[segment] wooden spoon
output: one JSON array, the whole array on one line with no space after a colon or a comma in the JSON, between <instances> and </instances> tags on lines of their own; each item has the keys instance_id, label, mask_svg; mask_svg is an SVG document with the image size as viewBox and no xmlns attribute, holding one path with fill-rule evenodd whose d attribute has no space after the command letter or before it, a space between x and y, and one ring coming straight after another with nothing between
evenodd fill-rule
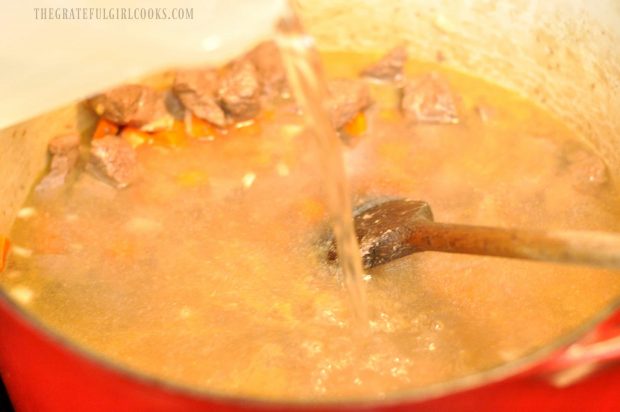
<instances>
[{"instance_id":1,"label":"wooden spoon","mask_svg":"<svg viewBox=\"0 0 620 412\"><path fill-rule=\"evenodd\" d=\"M620 269L620 235L602 232L525 230L441 223L434 222L432 212L428 203L404 198L381 198L367 201L354 210L354 222L365 268L370 268L416 252L429 251L494 256L595 266ZM337 256L333 240L329 246L328 259L335 260Z\"/></svg>"}]
</instances>

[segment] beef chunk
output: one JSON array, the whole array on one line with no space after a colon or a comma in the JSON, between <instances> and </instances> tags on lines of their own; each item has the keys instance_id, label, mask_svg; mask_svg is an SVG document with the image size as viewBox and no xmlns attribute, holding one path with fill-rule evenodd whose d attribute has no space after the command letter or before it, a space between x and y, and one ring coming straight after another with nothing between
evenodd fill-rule
<instances>
[{"instance_id":1,"label":"beef chunk","mask_svg":"<svg viewBox=\"0 0 620 412\"><path fill-rule=\"evenodd\" d=\"M125 187L132 183L137 177L137 161L135 151L129 143L120 137L114 136L107 136L103 138L94 140L90 151L89 168L96 176L104 178L115 186L119 188Z\"/></svg>"},{"instance_id":2,"label":"beef chunk","mask_svg":"<svg viewBox=\"0 0 620 412\"><path fill-rule=\"evenodd\" d=\"M56 137L49 142L48 150L52 156L50 165L50 169L46 176L37 185L36 190L40 192L48 191L63 186L75 165L79 156L79 152L80 136L76 134L69 134Z\"/></svg>"},{"instance_id":3,"label":"beef chunk","mask_svg":"<svg viewBox=\"0 0 620 412\"><path fill-rule=\"evenodd\" d=\"M403 77L403 73L404 65L407 59L407 52L405 46L398 46L389 52L380 60L376 63L364 69L361 74L364 76L386 81L400 81Z\"/></svg>"},{"instance_id":4,"label":"beef chunk","mask_svg":"<svg viewBox=\"0 0 620 412\"><path fill-rule=\"evenodd\" d=\"M140 104L143 92L141 87L136 85L124 85L108 91L93 98L90 103L96 113L118 124L128 124L136 113Z\"/></svg>"},{"instance_id":5,"label":"beef chunk","mask_svg":"<svg viewBox=\"0 0 620 412\"><path fill-rule=\"evenodd\" d=\"M215 125L222 127L226 125L226 117L224 112L218 104L215 94L218 86L218 74L216 70L212 69L199 69L195 70L185 70L177 72L173 88L174 93L179 99L185 108L191 111L194 115Z\"/></svg>"},{"instance_id":6,"label":"beef chunk","mask_svg":"<svg viewBox=\"0 0 620 412\"><path fill-rule=\"evenodd\" d=\"M49 152L53 155L65 155L71 152L75 151L79 148L80 140L80 136L77 134L69 134L56 137L49 142L48 147Z\"/></svg>"},{"instance_id":7,"label":"beef chunk","mask_svg":"<svg viewBox=\"0 0 620 412\"><path fill-rule=\"evenodd\" d=\"M46 192L60 187L65 184L77 161L78 155L78 150L60 155L54 155L52 158L49 171L39 183L36 187L36 191L41 192Z\"/></svg>"},{"instance_id":8,"label":"beef chunk","mask_svg":"<svg viewBox=\"0 0 620 412\"><path fill-rule=\"evenodd\" d=\"M600 158L593 154L581 149L568 154L567 158L568 162L568 171L572 178L573 185L578 191L585 192L591 192L603 186L608 182L609 178L606 165Z\"/></svg>"},{"instance_id":9,"label":"beef chunk","mask_svg":"<svg viewBox=\"0 0 620 412\"><path fill-rule=\"evenodd\" d=\"M372 103L368 85L361 80L341 79L338 79L328 82L328 91L330 96L327 102L327 107L330 113L332 124L336 129L340 129L350 121L360 112L366 108Z\"/></svg>"},{"instance_id":10,"label":"beef chunk","mask_svg":"<svg viewBox=\"0 0 620 412\"><path fill-rule=\"evenodd\" d=\"M270 98L280 95L287 90L287 84L285 71L280 52L274 41L267 41L260 44L248 53L247 57L257 70L261 83L263 96Z\"/></svg>"},{"instance_id":11,"label":"beef chunk","mask_svg":"<svg viewBox=\"0 0 620 412\"><path fill-rule=\"evenodd\" d=\"M132 121L129 123L138 127L142 130L149 132L166 129L169 129L172 125L174 121L174 116L170 113L166 99L166 93L158 92L154 92L154 94L148 93L150 97L146 100L144 104Z\"/></svg>"},{"instance_id":12,"label":"beef chunk","mask_svg":"<svg viewBox=\"0 0 620 412\"><path fill-rule=\"evenodd\" d=\"M247 60L243 60L233 63L222 77L218 91L218 97L225 112L231 116L234 120L238 121L251 119L257 115L260 109L260 84L257 71L253 64Z\"/></svg>"},{"instance_id":13,"label":"beef chunk","mask_svg":"<svg viewBox=\"0 0 620 412\"><path fill-rule=\"evenodd\" d=\"M174 119L181 120L185 119L185 109L183 105L177 96L169 89L164 95L164 103L167 111Z\"/></svg>"},{"instance_id":14,"label":"beef chunk","mask_svg":"<svg viewBox=\"0 0 620 412\"><path fill-rule=\"evenodd\" d=\"M418 123L445 124L455 124L459 122L456 106L453 97L446 81L436 73L432 73L423 77L408 82L404 88L401 103L401 108L405 116Z\"/></svg>"},{"instance_id":15,"label":"beef chunk","mask_svg":"<svg viewBox=\"0 0 620 412\"><path fill-rule=\"evenodd\" d=\"M131 125L137 127L141 127L156 122L167 114L163 96L162 94L148 87L140 85L123 85L110 90L91 99L90 103L95 112L100 115L119 125Z\"/></svg>"}]
</instances>

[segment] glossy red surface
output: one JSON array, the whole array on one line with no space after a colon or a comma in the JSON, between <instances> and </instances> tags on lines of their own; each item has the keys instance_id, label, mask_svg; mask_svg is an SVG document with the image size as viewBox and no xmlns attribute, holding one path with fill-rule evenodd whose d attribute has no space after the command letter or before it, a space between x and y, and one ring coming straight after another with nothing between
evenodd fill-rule
<instances>
[{"instance_id":1,"label":"glossy red surface","mask_svg":"<svg viewBox=\"0 0 620 412\"><path fill-rule=\"evenodd\" d=\"M79 354L69 348L62 342L36 329L16 312L6 301L0 298L0 370L17 412L94 411L207 411L292 410L292 406L260 404L249 402L209 398L176 391L142 379L137 379ZM620 365L609 366L576 384L561 389L551 386L546 379L534 376L510 380L420 403L406 402L389 405L346 406L340 405L317 407L295 407L299 410L334 410L431 411L527 411L535 410L556 411L620 411Z\"/></svg>"}]
</instances>

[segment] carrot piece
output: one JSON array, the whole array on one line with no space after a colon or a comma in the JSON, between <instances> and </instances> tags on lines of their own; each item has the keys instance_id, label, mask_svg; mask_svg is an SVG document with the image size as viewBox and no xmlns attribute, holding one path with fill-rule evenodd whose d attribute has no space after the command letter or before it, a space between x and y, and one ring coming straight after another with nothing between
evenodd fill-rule
<instances>
[{"instance_id":1,"label":"carrot piece","mask_svg":"<svg viewBox=\"0 0 620 412\"><path fill-rule=\"evenodd\" d=\"M135 148L145 143L149 143L153 140L150 134L141 130L137 128L128 126L123 129L120 136L133 146L131 147Z\"/></svg>"},{"instance_id":2,"label":"carrot piece","mask_svg":"<svg viewBox=\"0 0 620 412\"><path fill-rule=\"evenodd\" d=\"M366 117L365 117L364 113L358 113L354 118L345 125L343 129L346 134L352 137L356 137L362 135L366 131L367 127Z\"/></svg>"},{"instance_id":3,"label":"carrot piece","mask_svg":"<svg viewBox=\"0 0 620 412\"><path fill-rule=\"evenodd\" d=\"M100 117L97 124L92 138L97 139L102 138L109 135L117 135L119 128L119 126L104 117Z\"/></svg>"},{"instance_id":4,"label":"carrot piece","mask_svg":"<svg viewBox=\"0 0 620 412\"><path fill-rule=\"evenodd\" d=\"M9 251L11 246L8 238L1 236L0 237L0 273L3 272L6 267L7 264Z\"/></svg>"},{"instance_id":5,"label":"carrot piece","mask_svg":"<svg viewBox=\"0 0 620 412\"><path fill-rule=\"evenodd\" d=\"M215 133L214 128L206 121L194 115L190 112L187 112L185 120L185 125L187 134L192 137L197 138L205 138L214 137Z\"/></svg>"},{"instance_id":6,"label":"carrot piece","mask_svg":"<svg viewBox=\"0 0 620 412\"><path fill-rule=\"evenodd\" d=\"M187 136L184 122L179 120L175 120L173 125L170 129L157 132L152 135L155 142L161 144L173 147L177 147L184 146L187 142Z\"/></svg>"}]
</instances>

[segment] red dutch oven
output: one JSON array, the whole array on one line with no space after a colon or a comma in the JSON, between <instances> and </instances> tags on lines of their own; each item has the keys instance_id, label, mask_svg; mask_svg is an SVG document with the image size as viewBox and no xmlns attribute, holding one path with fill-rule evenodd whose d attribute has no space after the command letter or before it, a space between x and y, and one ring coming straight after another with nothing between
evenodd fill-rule
<instances>
[{"instance_id":1,"label":"red dutch oven","mask_svg":"<svg viewBox=\"0 0 620 412\"><path fill-rule=\"evenodd\" d=\"M542 410L565 411L579 410L614 411L620 407L620 367L614 367L611 361L620 358L620 312L611 308L602 316L611 315L599 323L599 318L585 325L570 335L524 358L489 371L415 391L399 394L381 401L371 402L342 401L337 403L286 403L266 402L245 398L225 397L171 385L159 380L151 379L115 365L76 346L52 332L20 310L3 295L0 304L0 370L11 398L17 411L196 411L301 410L324 411L348 410L415 411L487 411Z\"/></svg>"},{"instance_id":2,"label":"red dutch oven","mask_svg":"<svg viewBox=\"0 0 620 412\"><path fill-rule=\"evenodd\" d=\"M299 0L299 10L306 27L322 48L344 50L381 50L399 42L406 42L414 57L423 60L441 59L442 63L518 91L562 118L581 134L606 161L613 178L620 176L620 84L620 9L616 0L512 1L474 0L465 2L410 0L367 0L363 1ZM177 386L127 370L66 340L31 317L0 291L0 373L17 411L192 411L215 410L230 411L253 410L445 410L463 411L540 410L584 410L611 411L620 410L620 368L615 364L620 352L620 299L577 329L520 359L477 374L370 402L344 400L337 403L283 403L228 397ZM79 115L78 108L72 107L0 131L0 233L6 233L30 186L45 164L46 141Z\"/></svg>"}]
</instances>

